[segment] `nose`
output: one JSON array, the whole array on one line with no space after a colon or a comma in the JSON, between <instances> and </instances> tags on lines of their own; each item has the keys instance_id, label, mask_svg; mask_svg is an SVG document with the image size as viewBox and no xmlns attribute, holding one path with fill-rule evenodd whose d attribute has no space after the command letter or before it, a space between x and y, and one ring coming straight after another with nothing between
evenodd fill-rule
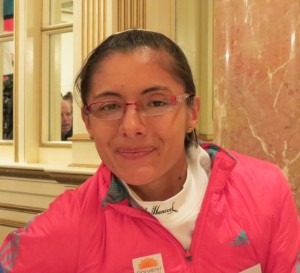
<instances>
[{"instance_id":1,"label":"nose","mask_svg":"<svg viewBox=\"0 0 300 273\"><path fill-rule=\"evenodd\" d=\"M145 135L146 131L146 129L143 118L136 105L132 104L127 104L127 106L123 115L120 127L120 133L128 137L133 138L139 135Z\"/></svg>"},{"instance_id":2,"label":"nose","mask_svg":"<svg viewBox=\"0 0 300 273\"><path fill-rule=\"evenodd\" d=\"M61 117L62 122L63 121L67 121L67 115L62 114Z\"/></svg>"}]
</instances>

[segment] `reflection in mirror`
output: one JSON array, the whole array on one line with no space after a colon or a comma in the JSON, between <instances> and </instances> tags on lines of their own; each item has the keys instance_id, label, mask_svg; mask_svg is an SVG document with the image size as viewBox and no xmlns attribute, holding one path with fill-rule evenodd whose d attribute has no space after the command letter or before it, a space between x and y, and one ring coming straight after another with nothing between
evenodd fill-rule
<instances>
[{"instance_id":1,"label":"reflection in mirror","mask_svg":"<svg viewBox=\"0 0 300 273\"><path fill-rule=\"evenodd\" d=\"M72 115L72 100L73 78L73 32L66 32L64 33L54 34L50 35L50 49L49 64L50 64L49 77L49 141L56 141L67 140L68 137L72 136L72 123L73 119Z\"/></svg>"},{"instance_id":2,"label":"reflection in mirror","mask_svg":"<svg viewBox=\"0 0 300 273\"><path fill-rule=\"evenodd\" d=\"M8 74L10 75L5 75L3 78L3 129L3 140L12 140L13 138L13 74Z\"/></svg>"},{"instance_id":3,"label":"reflection in mirror","mask_svg":"<svg viewBox=\"0 0 300 273\"><path fill-rule=\"evenodd\" d=\"M0 0L0 14L1 18L0 19L1 23L0 24L1 28L0 29L0 33L6 33L13 32L14 30L14 0Z\"/></svg>"},{"instance_id":4,"label":"reflection in mirror","mask_svg":"<svg viewBox=\"0 0 300 273\"><path fill-rule=\"evenodd\" d=\"M63 141L67 141L69 137L71 137L73 134L73 97L72 92L68 91L65 95L64 94L61 103L61 140Z\"/></svg>"},{"instance_id":5,"label":"reflection in mirror","mask_svg":"<svg viewBox=\"0 0 300 273\"><path fill-rule=\"evenodd\" d=\"M0 140L13 140L13 83L14 61L14 44L13 40L14 22L14 0L0 0L0 33L2 37L0 39L0 79L2 79L2 87L0 90Z\"/></svg>"},{"instance_id":6,"label":"reflection in mirror","mask_svg":"<svg viewBox=\"0 0 300 273\"><path fill-rule=\"evenodd\" d=\"M50 0L49 5L50 3L50 20L49 24L52 25L52 24L69 23L73 22L73 0Z\"/></svg>"},{"instance_id":7,"label":"reflection in mirror","mask_svg":"<svg viewBox=\"0 0 300 273\"><path fill-rule=\"evenodd\" d=\"M0 108L1 109L0 120L1 125L0 130L0 139L5 140L13 140L13 88L14 54L14 45L13 41L8 41L6 42L0 42L0 54L2 62L0 64L0 73L2 80L2 88L0 92L0 97L1 101Z\"/></svg>"}]
</instances>

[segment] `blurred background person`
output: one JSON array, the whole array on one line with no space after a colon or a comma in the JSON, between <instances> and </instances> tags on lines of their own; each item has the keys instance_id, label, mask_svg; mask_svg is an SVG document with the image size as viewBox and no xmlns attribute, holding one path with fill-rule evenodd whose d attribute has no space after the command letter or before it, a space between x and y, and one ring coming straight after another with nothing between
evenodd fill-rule
<instances>
[{"instance_id":1,"label":"blurred background person","mask_svg":"<svg viewBox=\"0 0 300 273\"><path fill-rule=\"evenodd\" d=\"M71 91L69 91L64 95L62 96L63 100L69 101L69 102L71 105L72 107L73 103L73 95Z\"/></svg>"},{"instance_id":2,"label":"blurred background person","mask_svg":"<svg viewBox=\"0 0 300 273\"><path fill-rule=\"evenodd\" d=\"M73 127L72 129L73 120L72 107L71 103L67 100L64 100L64 98L61 102L61 140L63 141L67 141L69 137L71 137L73 134Z\"/></svg>"}]
</instances>

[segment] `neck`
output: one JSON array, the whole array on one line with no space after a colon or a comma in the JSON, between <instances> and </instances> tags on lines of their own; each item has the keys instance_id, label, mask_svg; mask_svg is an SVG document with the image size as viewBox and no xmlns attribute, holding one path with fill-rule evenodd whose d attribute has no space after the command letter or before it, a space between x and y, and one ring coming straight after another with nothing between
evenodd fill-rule
<instances>
[{"instance_id":1,"label":"neck","mask_svg":"<svg viewBox=\"0 0 300 273\"><path fill-rule=\"evenodd\" d=\"M128 185L143 201L164 201L174 196L182 190L187 174L187 164L184 158L184 162L179 162L179 164L176 164L176 169L175 167L176 173L173 168L167 173L161 177L152 182L145 185Z\"/></svg>"}]
</instances>

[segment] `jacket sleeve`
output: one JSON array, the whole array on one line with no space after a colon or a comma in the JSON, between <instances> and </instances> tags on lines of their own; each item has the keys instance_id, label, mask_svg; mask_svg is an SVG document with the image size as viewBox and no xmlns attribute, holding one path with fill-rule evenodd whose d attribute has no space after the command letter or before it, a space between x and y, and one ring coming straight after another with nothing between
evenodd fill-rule
<instances>
[{"instance_id":1,"label":"jacket sleeve","mask_svg":"<svg viewBox=\"0 0 300 273\"><path fill-rule=\"evenodd\" d=\"M74 192L70 190L60 196L50 205L48 210L37 216L24 228L14 231L8 235L0 249L0 272L9 273L22 273L26 272L37 273L41 273L62 272L60 273L76 272L76 266L78 246L78 240L76 224L78 217L78 207L75 201Z\"/></svg>"},{"instance_id":2,"label":"jacket sleeve","mask_svg":"<svg viewBox=\"0 0 300 273\"><path fill-rule=\"evenodd\" d=\"M272 239L270 243L270 247L267 264L265 272L268 273L275 273L279 272L284 273L300 273L300 223L296 207L291 190L287 181L283 174L279 171L278 180L278 188L276 188L276 195L278 203L274 203L273 205L276 209L273 216L272 231Z\"/></svg>"}]
</instances>

